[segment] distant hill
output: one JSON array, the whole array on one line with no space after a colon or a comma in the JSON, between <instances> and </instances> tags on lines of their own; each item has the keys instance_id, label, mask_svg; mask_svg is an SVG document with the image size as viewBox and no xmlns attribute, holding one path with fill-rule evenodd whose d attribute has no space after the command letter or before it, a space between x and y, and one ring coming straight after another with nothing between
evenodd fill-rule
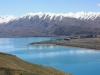
<instances>
[{"instance_id":1,"label":"distant hill","mask_svg":"<svg viewBox=\"0 0 100 75\"><path fill-rule=\"evenodd\" d=\"M24 61L20 59L15 56L8 54L4 53L0 53L0 75L71 75L66 73L59 71L61 70L57 70L55 69L50 67L46 67L41 65L34 64Z\"/></svg>"},{"instance_id":2,"label":"distant hill","mask_svg":"<svg viewBox=\"0 0 100 75\"><path fill-rule=\"evenodd\" d=\"M84 12L73 13L61 14L48 13L44 13L40 12L41 13L29 13L23 16L19 17L8 16L4 17L0 17L0 37L5 36L16 36L14 37L19 36L20 37L27 36L63 36L80 35L86 35L90 34L95 35L100 35L100 14L98 11L97 13L95 12L84 13Z\"/></svg>"}]
</instances>

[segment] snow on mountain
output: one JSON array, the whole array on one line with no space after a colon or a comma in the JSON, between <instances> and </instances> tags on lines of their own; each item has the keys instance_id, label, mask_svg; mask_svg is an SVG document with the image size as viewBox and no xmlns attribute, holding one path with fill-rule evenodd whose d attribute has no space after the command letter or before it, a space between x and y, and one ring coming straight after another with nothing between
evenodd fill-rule
<instances>
[{"instance_id":1,"label":"snow on mountain","mask_svg":"<svg viewBox=\"0 0 100 75\"><path fill-rule=\"evenodd\" d=\"M23 16L20 17L22 18L24 18L28 17L30 19L35 16L39 16L37 17L45 19L49 18L50 20L54 19L52 20L56 20L56 19L58 16L60 21L61 20L65 17L76 18L82 20L86 20L90 19L93 20L97 18L98 17L100 17L100 12L87 12L89 13L82 12L72 13L72 12L64 14L60 13L61 14L51 13L47 12L47 13L40 12L38 13L29 13Z\"/></svg>"},{"instance_id":2,"label":"snow on mountain","mask_svg":"<svg viewBox=\"0 0 100 75\"><path fill-rule=\"evenodd\" d=\"M35 19L35 17L42 18L44 21L45 19L54 20L59 19L59 21L63 20L65 17L76 18L82 20L87 20L91 19L89 20L94 20L98 17L100 17L100 12L87 12L89 13L82 12L72 13L72 12L64 14L62 13L59 14L47 12L48 13L39 12L37 13L29 13L24 15L20 17L15 17L11 15L7 16L1 16L0 19L0 23L7 23L12 20L19 20L21 18L25 19L26 18L30 19L33 18Z\"/></svg>"},{"instance_id":3,"label":"snow on mountain","mask_svg":"<svg viewBox=\"0 0 100 75\"><path fill-rule=\"evenodd\" d=\"M5 16L1 16L0 19L0 23L8 23L10 21L15 19L17 17L15 17L11 15L7 16L9 15Z\"/></svg>"}]
</instances>

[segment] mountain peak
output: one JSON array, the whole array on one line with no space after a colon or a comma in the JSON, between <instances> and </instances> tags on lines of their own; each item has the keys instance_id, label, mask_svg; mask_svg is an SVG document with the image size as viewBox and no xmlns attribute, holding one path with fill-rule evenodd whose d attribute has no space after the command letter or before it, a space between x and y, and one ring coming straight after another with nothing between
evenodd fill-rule
<instances>
[{"instance_id":1,"label":"mountain peak","mask_svg":"<svg viewBox=\"0 0 100 75\"><path fill-rule=\"evenodd\" d=\"M8 23L10 21L16 19L14 18L17 18L12 15L8 15L4 16L1 16L0 19L0 23Z\"/></svg>"}]
</instances>

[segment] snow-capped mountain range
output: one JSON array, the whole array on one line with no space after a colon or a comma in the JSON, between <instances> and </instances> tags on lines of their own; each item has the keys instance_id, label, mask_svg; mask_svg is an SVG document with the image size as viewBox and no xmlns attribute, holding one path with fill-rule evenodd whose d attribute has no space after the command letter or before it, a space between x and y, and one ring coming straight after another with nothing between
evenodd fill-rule
<instances>
[{"instance_id":1,"label":"snow-capped mountain range","mask_svg":"<svg viewBox=\"0 0 100 75\"><path fill-rule=\"evenodd\" d=\"M72 13L72 12L64 14L60 13L60 14L51 13L47 12L47 13L40 12L38 13L29 13L24 15L20 17L15 17L11 15L3 16L0 17L0 23L7 23L13 20L17 20L21 18L29 18L27 19L35 18L37 15L38 18L42 18L44 21L45 19L54 20L59 19L59 21L63 20L65 17L74 18L82 20L90 20L88 19L93 20L94 20L98 17L100 17L100 12L87 12L89 13L82 12Z\"/></svg>"},{"instance_id":2,"label":"snow-capped mountain range","mask_svg":"<svg viewBox=\"0 0 100 75\"><path fill-rule=\"evenodd\" d=\"M71 13L73 12L65 14L59 13L61 14L49 13L50 12L46 13L40 12L38 13L29 13L19 17L15 17L11 15L9 16L1 16L0 19L0 37L5 36L16 36L20 37L21 35L21 37L26 36L64 36L81 35L91 35L89 34L96 35L100 35L100 12L92 12L84 13L86 12Z\"/></svg>"}]
</instances>

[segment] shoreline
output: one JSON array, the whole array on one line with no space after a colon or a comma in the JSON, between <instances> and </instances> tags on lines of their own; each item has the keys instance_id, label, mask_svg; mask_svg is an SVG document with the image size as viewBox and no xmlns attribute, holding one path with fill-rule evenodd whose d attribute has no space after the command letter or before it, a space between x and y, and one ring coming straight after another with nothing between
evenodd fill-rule
<instances>
[{"instance_id":1,"label":"shoreline","mask_svg":"<svg viewBox=\"0 0 100 75\"><path fill-rule=\"evenodd\" d=\"M100 45L99 47L100 43L100 38L85 38L83 39L72 39L68 41L69 40L51 40L38 42L34 42L29 44L29 45L40 44L51 44L63 46L73 47L80 48L88 49L95 50L100 50Z\"/></svg>"}]
</instances>

